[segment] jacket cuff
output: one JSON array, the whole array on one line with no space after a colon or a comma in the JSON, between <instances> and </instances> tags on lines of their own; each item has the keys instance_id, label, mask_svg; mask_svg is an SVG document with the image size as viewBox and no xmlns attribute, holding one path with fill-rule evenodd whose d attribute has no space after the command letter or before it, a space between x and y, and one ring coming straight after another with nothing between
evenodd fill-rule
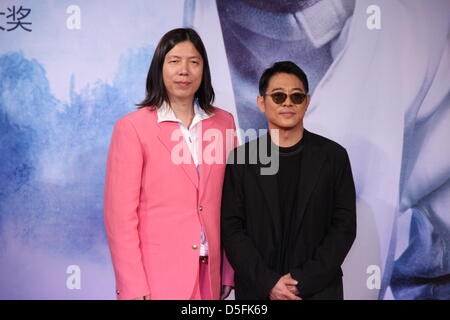
<instances>
[{"instance_id":1,"label":"jacket cuff","mask_svg":"<svg viewBox=\"0 0 450 320\"><path fill-rule=\"evenodd\" d=\"M151 295L150 291L147 285L145 284L137 286L132 286L120 285L118 284L116 288L116 299L119 300L132 300L140 297L147 296Z\"/></svg>"}]
</instances>

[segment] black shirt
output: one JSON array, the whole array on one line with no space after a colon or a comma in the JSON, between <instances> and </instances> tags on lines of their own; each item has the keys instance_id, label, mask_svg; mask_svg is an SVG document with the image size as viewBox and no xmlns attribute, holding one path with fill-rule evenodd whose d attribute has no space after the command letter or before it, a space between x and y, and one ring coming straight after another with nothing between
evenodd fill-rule
<instances>
[{"instance_id":1,"label":"black shirt","mask_svg":"<svg viewBox=\"0 0 450 320\"><path fill-rule=\"evenodd\" d=\"M288 255L292 253L290 249L292 242L295 242L295 230L291 230L296 213L297 215L299 188L302 152L304 145L302 138L298 143L290 147L279 147L279 170L277 174L278 192L279 196L281 231L281 241L280 260L283 271L281 272L288 272L290 267L289 264L290 259Z\"/></svg>"}]
</instances>

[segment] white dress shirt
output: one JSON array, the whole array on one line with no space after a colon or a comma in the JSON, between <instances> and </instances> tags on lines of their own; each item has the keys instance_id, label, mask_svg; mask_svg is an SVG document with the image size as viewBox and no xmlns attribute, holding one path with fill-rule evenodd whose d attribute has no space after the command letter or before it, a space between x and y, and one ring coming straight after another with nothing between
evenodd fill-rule
<instances>
[{"instance_id":1,"label":"white dress shirt","mask_svg":"<svg viewBox=\"0 0 450 320\"><path fill-rule=\"evenodd\" d=\"M178 122L181 131L184 137L197 169L197 173L199 174L199 146L200 140L199 134L201 126L201 121L213 116L213 114L209 114L204 111L195 101L194 106L194 117L189 127L186 127L184 123L179 119L176 116L172 108L165 102L161 106L157 111L158 123L165 121L169 121ZM202 227L201 234L200 256L208 256L208 245L205 233Z\"/></svg>"}]
</instances>

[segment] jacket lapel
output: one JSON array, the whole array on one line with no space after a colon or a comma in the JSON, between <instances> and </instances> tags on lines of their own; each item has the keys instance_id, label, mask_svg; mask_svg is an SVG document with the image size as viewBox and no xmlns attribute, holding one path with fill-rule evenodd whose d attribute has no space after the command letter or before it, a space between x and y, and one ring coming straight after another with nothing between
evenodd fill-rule
<instances>
[{"instance_id":1,"label":"jacket lapel","mask_svg":"<svg viewBox=\"0 0 450 320\"><path fill-rule=\"evenodd\" d=\"M299 195L297 225L301 225L308 202L319 178L321 169L325 162L325 154L320 151L320 146L314 143L314 136L306 130L304 131L305 145L303 151L300 172L300 182L298 191Z\"/></svg>"},{"instance_id":2,"label":"jacket lapel","mask_svg":"<svg viewBox=\"0 0 450 320\"><path fill-rule=\"evenodd\" d=\"M180 166L193 184L198 190L198 176L196 167L185 140L181 132L174 136L178 139L172 139L171 137L175 130L179 129L179 124L175 122L162 122L157 124L160 129L158 134L158 138L167 149L171 155L171 161L173 161L172 157L172 153L175 148L182 149L184 159L189 161L183 161L179 164L173 163L176 165Z\"/></svg>"},{"instance_id":3,"label":"jacket lapel","mask_svg":"<svg viewBox=\"0 0 450 320\"><path fill-rule=\"evenodd\" d=\"M266 201L270 214L272 220L274 225L274 239L277 244L280 240L280 230L281 226L280 217L280 210L278 188L278 183L276 174L265 175L261 174L261 169L269 165L263 165L260 161L259 152L258 155L258 162L256 166L252 166L255 170L255 174L258 178L261 189ZM259 144L266 144L267 148L270 148L270 138L267 134L256 139ZM259 149L259 145L255 146L260 150Z\"/></svg>"},{"instance_id":4,"label":"jacket lapel","mask_svg":"<svg viewBox=\"0 0 450 320\"><path fill-rule=\"evenodd\" d=\"M214 128L214 117L211 117L201 121L200 126L201 130L199 133L200 154L199 157L200 162L199 166L200 184L202 190L208 180L209 175L211 170L214 163L210 163L211 161L205 161L204 156L206 148L217 148L217 139L222 137L214 137L214 141L205 141L204 134L209 129ZM218 150L216 149L216 153Z\"/></svg>"}]
</instances>

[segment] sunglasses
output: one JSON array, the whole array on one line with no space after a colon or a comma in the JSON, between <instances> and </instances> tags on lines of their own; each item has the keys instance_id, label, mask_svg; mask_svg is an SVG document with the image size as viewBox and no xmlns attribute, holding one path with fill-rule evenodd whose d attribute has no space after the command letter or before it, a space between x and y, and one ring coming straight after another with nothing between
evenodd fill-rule
<instances>
[{"instance_id":1,"label":"sunglasses","mask_svg":"<svg viewBox=\"0 0 450 320\"><path fill-rule=\"evenodd\" d=\"M271 96L273 102L277 104L281 104L285 102L288 96L286 93L278 92L277 93L267 94L264 95L267 96ZM306 98L307 95L302 93L293 93L289 95L289 97L293 104L299 104L303 103Z\"/></svg>"}]
</instances>

